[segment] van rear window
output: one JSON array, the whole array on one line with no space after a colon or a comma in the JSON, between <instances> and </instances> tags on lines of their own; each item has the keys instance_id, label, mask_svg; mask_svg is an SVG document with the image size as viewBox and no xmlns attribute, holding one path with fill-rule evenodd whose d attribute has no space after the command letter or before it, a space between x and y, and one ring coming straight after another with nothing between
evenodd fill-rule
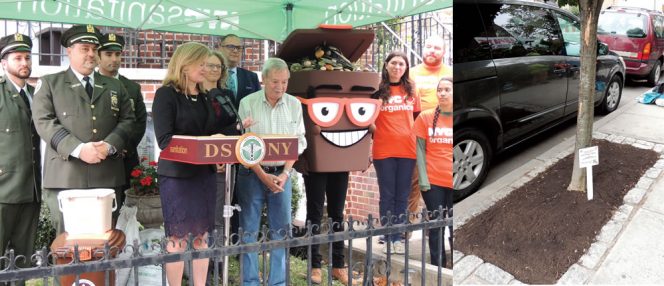
<instances>
[{"instance_id":1,"label":"van rear window","mask_svg":"<svg viewBox=\"0 0 664 286\"><path fill-rule=\"evenodd\" d=\"M598 34L610 34L619 35L637 38L642 38L646 37L647 27L647 15L639 13L626 13L604 12L599 16L598 27Z\"/></svg>"}]
</instances>

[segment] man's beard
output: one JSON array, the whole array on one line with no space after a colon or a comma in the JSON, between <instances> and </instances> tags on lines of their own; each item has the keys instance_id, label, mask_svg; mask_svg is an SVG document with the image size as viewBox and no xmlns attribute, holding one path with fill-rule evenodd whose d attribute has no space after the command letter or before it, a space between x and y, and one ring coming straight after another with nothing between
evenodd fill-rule
<instances>
[{"instance_id":1,"label":"man's beard","mask_svg":"<svg viewBox=\"0 0 664 286\"><path fill-rule=\"evenodd\" d=\"M11 68L12 67L8 68L7 72L13 76L14 76L20 79L24 79L24 80L29 78L31 74L31 67L19 69Z\"/></svg>"},{"instance_id":2,"label":"man's beard","mask_svg":"<svg viewBox=\"0 0 664 286\"><path fill-rule=\"evenodd\" d=\"M437 66L442 63L442 58L438 58L431 56L427 56L424 58L424 62L426 65L433 66Z\"/></svg>"}]
</instances>

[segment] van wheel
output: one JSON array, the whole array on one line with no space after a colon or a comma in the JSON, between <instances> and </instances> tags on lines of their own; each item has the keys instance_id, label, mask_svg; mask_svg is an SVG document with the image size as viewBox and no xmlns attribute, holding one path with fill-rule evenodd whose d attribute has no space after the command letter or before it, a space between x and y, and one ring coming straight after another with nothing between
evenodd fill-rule
<instances>
[{"instance_id":1,"label":"van wheel","mask_svg":"<svg viewBox=\"0 0 664 286\"><path fill-rule=\"evenodd\" d=\"M607 114L612 112L616 110L619 104L621 98L622 88L621 82L620 78L616 75L614 75L607 86L603 100L600 106L600 114Z\"/></svg>"},{"instance_id":2,"label":"van wheel","mask_svg":"<svg viewBox=\"0 0 664 286\"><path fill-rule=\"evenodd\" d=\"M652 86L655 86L659 81L661 74L661 67L662 63L661 60L658 60L652 70L648 77L648 84Z\"/></svg>"},{"instance_id":3,"label":"van wheel","mask_svg":"<svg viewBox=\"0 0 664 286\"><path fill-rule=\"evenodd\" d=\"M467 196L474 192L479 188L486 178L492 157L492 148L489 141L484 133L476 129L462 129L454 132L454 141L453 184L455 201Z\"/></svg>"}]
</instances>

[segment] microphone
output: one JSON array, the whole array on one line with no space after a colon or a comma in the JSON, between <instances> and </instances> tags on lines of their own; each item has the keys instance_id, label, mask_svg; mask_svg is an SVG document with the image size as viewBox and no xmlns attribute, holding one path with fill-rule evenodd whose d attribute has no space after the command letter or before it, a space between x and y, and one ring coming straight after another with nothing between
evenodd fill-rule
<instances>
[{"instance_id":1,"label":"microphone","mask_svg":"<svg viewBox=\"0 0 664 286\"><path fill-rule=\"evenodd\" d=\"M229 97L228 94L224 94L220 89L212 89L211 93L215 99L219 102L222 107L227 113L236 118L236 122L240 128L240 134L245 134L245 129L243 125L238 111L235 107L232 101Z\"/></svg>"}]
</instances>

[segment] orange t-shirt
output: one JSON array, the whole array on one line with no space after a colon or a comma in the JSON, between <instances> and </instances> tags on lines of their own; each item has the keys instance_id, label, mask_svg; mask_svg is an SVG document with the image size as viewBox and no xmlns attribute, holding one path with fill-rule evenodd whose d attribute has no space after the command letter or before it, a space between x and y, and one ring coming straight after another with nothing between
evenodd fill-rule
<instances>
[{"instance_id":1,"label":"orange t-shirt","mask_svg":"<svg viewBox=\"0 0 664 286\"><path fill-rule=\"evenodd\" d=\"M428 69L426 65L422 63L410 69L410 77L417 87L417 92L421 102L421 109L424 110L434 109L438 105L437 92L437 87L440 79L446 76L452 77L452 68L446 65L441 65L439 69L434 70Z\"/></svg>"},{"instance_id":2,"label":"orange t-shirt","mask_svg":"<svg viewBox=\"0 0 664 286\"><path fill-rule=\"evenodd\" d=\"M435 113L435 109L429 109L421 113L415 121L414 131L416 136L426 140L426 165L428 178L431 184L439 186L453 188L452 178L453 174L452 170L453 164L453 120L452 116L447 116L439 115L435 130L433 130L433 121Z\"/></svg>"},{"instance_id":3,"label":"orange t-shirt","mask_svg":"<svg viewBox=\"0 0 664 286\"><path fill-rule=\"evenodd\" d=\"M400 158L416 159L415 144L415 138L412 131L413 121L413 112L420 112L419 99L415 96L411 96L408 100L404 100L407 94L401 86L390 86L390 96L387 102L382 105L378 116L375 122L376 128L373 141L373 159Z\"/></svg>"}]
</instances>

